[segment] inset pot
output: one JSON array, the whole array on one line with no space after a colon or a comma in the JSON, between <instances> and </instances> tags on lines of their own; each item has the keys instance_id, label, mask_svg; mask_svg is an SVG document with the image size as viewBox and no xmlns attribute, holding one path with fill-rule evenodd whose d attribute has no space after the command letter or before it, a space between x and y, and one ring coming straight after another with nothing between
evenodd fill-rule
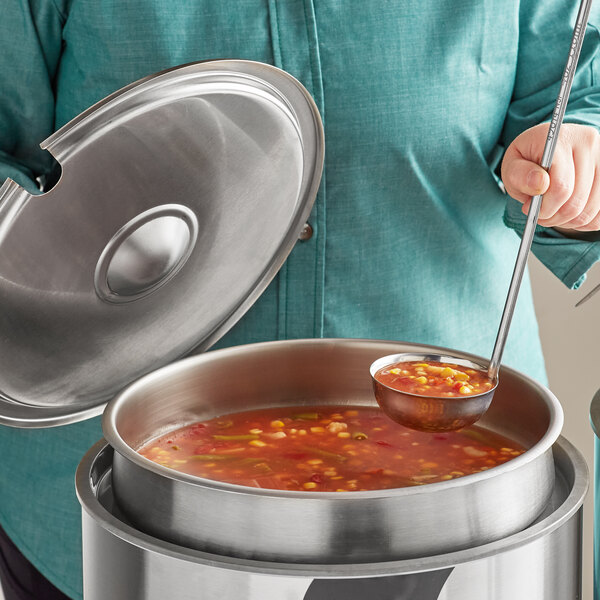
<instances>
[{"instance_id":1,"label":"inset pot","mask_svg":"<svg viewBox=\"0 0 600 600\"><path fill-rule=\"evenodd\" d=\"M163 467L139 455L136 450L151 439L177 427L235 411L290 405L340 404L375 404L368 367L376 357L396 352L438 352L437 348L383 341L316 339L264 343L230 348L192 357L161 369L135 382L109 403L103 419L104 435L115 451L113 470L114 497L126 516L141 530L182 546L230 556L266 560L331 563L404 559L459 550L503 538L528 526L546 506L555 483L551 446L559 435L563 420L561 406L549 390L522 374L510 369L503 370L501 386L481 425L518 442L528 449L524 454L491 470L448 481L411 488L346 493L298 492L250 488L191 476Z\"/></svg>"}]
</instances>

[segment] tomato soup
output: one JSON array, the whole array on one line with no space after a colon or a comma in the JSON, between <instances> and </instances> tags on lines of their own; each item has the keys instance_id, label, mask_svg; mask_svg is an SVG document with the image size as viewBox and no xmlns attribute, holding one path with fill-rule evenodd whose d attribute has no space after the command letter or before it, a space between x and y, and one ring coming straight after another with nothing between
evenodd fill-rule
<instances>
[{"instance_id":1,"label":"tomato soup","mask_svg":"<svg viewBox=\"0 0 600 600\"><path fill-rule=\"evenodd\" d=\"M423 433L407 429L391 421L376 407L354 406L279 407L277 408L234 413L180 428L147 444L138 451L141 455L161 465L196 476L253 487L283 490L339 492L397 488L450 480L489 469L522 454L526 450L517 444L479 427L471 427L459 431L440 434Z\"/></svg>"},{"instance_id":2,"label":"tomato soup","mask_svg":"<svg viewBox=\"0 0 600 600\"><path fill-rule=\"evenodd\" d=\"M380 369L375 375L375 379L385 386L400 391L424 396L435 397L445 396L450 397L459 397L479 394L489 391L494 385L485 372L451 363L435 362L406 361L393 364Z\"/></svg>"}]
</instances>

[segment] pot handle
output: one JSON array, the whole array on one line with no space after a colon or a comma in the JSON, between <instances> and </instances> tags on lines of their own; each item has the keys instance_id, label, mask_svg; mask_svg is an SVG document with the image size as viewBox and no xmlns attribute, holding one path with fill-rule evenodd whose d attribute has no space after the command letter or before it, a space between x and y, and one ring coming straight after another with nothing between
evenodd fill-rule
<instances>
[{"instance_id":1,"label":"pot handle","mask_svg":"<svg viewBox=\"0 0 600 600\"><path fill-rule=\"evenodd\" d=\"M428 572L370 578L336 579L316 579L312 582L305 595L303 600L363 600L367 599L384 600L437 600L441 591L453 569L449 568Z\"/></svg>"}]
</instances>

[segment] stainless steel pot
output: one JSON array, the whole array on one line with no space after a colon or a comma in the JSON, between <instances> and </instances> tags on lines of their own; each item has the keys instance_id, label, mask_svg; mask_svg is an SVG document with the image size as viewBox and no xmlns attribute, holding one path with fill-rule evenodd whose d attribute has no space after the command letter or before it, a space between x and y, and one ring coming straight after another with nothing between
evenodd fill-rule
<instances>
[{"instance_id":1,"label":"stainless steel pot","mask_svg":"<svg viewBox=\"0 0 600 600\"><path fill-rule=\"evenodd\" d=\"M403 559L459 550L503 538L528 526L546 506L555 483L551 447L561 431L563 419L559 403L549 390L515 370L503 369L500 386L491 407L480 424L525 445L527 452L504 465L459 479L419 487L365 492L327 493L279 491L249 488L186 475L153 463L135 452L145 442L176 427L238 410L300 404L374 404L369 368L375 357L396 352L439 352L440 348L380 341L315 339L265 343L231 348L192 357L161 369L133 383L110 403L103 418L104 435L114 450L113 478L115 499L128 518L143 531L179 545L230 556L266 560L331 563ZM464 358L479 359L470 355L457 353Z\"/></svg>"},{"instance_id":2,"label":"stainless steel pot","mask_svg":"<svg viewBox=\"0 0 600 600\"><path fill-rule=\"evenodd\" d=\"M581 600L581 543L582 505L588 485L588 474L583 456L566 440L560 437L553 449L557 477L551 500L534 524L520 532L489 544L452 553L401 561L334 565L255 561L211 554L178 546L135 529L115 506L111 474L113 450L102 441L92 448L83 459L77 471L77 491L83 510L84 600L164 600L171 597L180 600L362 600L369 598L380 600Z\"/></svg>"}]
</instances>

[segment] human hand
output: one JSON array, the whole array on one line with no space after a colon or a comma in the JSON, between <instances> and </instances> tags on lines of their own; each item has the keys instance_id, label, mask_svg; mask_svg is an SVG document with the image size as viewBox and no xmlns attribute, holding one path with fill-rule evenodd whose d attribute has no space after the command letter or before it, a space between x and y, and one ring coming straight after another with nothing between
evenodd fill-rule
<instances>
[{"instance_id":1,"label":"human hand","mask_svg":"<svg viewBox=\"0 0 600 600\"><path fill-rule=\"evenodd\" d=\"M507 149L502 163L501 174L504 185L510 196L523 203L523 212L527 214L533 196L543 193L543 198L538 223L545 227L553 227L560 230L588 232L600 230L600 135L596 129L590 126L574 124L562 124L549 174L540 165L549 125L545 123L530 128L517 137Z\"/></svg>"}]
</instances>

